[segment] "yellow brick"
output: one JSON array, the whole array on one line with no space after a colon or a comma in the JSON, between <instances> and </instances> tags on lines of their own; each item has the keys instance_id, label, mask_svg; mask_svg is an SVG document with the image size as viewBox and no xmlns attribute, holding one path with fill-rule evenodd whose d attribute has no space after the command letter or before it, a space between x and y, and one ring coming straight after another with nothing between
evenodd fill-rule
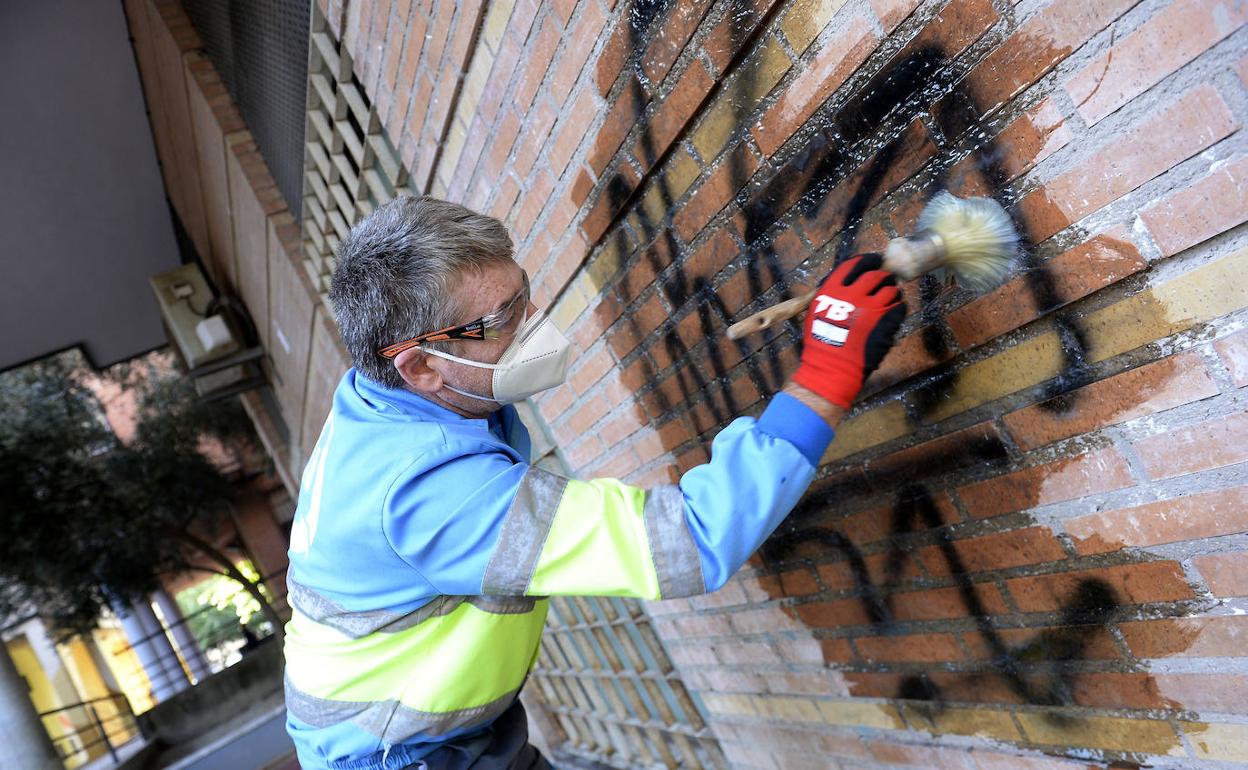
<instances>
[{"instance_id":1,"label":"yellow brick","mask_svg":"<svg viewBox=\"0 0 1248 770\"><path fill-rule=\"evenodd\" d=\"M953 387L935 407L924 416L927 421L936 422L974 407L1050 379L1060 373L1063 362L1061 345L1056 333L1049 332L1018 344L998 354L968 366L958 372Z\"/></svg>"},{"instance_id":2,"label":"yellow brick","mask_svg":"<svg viewBox=\"0 0 1248 770\"><path fill-rule=\"evenodd\" d=\"M1017 716L1030 742L1038 744L1089 748L1163 755L1181 756L1185 753L1177 735L1168 722L1104 717L1075 716L1054 712L1021 712Z\"/></svg>"},{"instance_id":3,"label":"yellow brick","mask_svg":"<svg viewBox=\"0 0 1248 770\"><path fill-rule=\"evenodd\" d=\"M728 695L712 693L704 693L702 696L703 702L707 709L713 713L726 714L746 714L755 715L759 713L752 703L750 697L738 695Z\"/></svg>"},{"instance_id":4,"label":"yellow brick","mask_svg":"<svg viewBox=\"0 0 1248 770\"><path fill-rule=\"evenodd\" d=\"M829 724L863 726L887 729L898 729L905 728L899 713L892 705L865 702L847 701L819 701L818 706L823 721Z\"/></svg>"},{"instance_id":5,"label":"yellow brick","mask_svg":"<svg viewBox=\"0 0 1248 770\"><path fill-rule=\"evenodd\" d=\"M1197 756L1203 759L1244 762L1248 762L1248 725L1232 724L1212 724L1189 722L1181 722L1182 727Z\"/></svg>"},{"instance_id":6,"label":"yellow brick","mask_svg":"<svg viewBox=\"0 0 1248 770\"><path fill-rule=\"evenodd\" d=\"M482 39L492 51L496 53L501 42L509 19L515 4L515 0L495 0L489 4L489 9L482 30Z\"/></svg>"},{"instance_id":7,"label":"yellow brick","mask_svg":"<svg viewBox=\"0 0 1248 770\"><path fill-rule=\"evenodd\" d=\"M588 268L586 274L593 289L593 294L597 294L619 270L630 244L622 234L618 234L605 243Z\"/></svg>"},{"instance_id":8,"label":"yellow brick","mask_svg":"<svg viewBox=\"0 0 1248 770\"><path fill-rule=\"evenodd\" d=\"M741 122L747 119L757 104L783 76L791 66L791 60L778 42L773 38L768 38L767 43L754 53L737 75L727 85L692 136L692 142L703 160L709 163L724 147L728 139Z\"/></svg>"},{"instance_id":9,"label":"yellow brick","mask_svg":"<svg viewBox=\"0 0 1248 770\"><path fill-rule=\"evenodd\" d=\"M565 332L569 329L573 321L588 307L589 301L585 294L581 289L579 279L567 290L551 312L550 317L553 323L561 330Z\"/></svg>"},{"instance_id":10,"label":"yellow brick","mask_svg":"<svg viewBox=\"0 0 1248 770\"><path fill-rule=\"evenodd\" d=\"M901 402L891 401L880 407L867 411L841 423L836 431L834 440L822 458L822 462L828 462L845 457L909 433L910 429L904 407Z\"/></svg>"},{"instance_id":11,"label":"yellow brick","mask_svg":"<svg viewBox=\"0 0 1248 770\"><path fill-rule=\"evenodd\" d=\"M985 709L923 707L905 705L902 710L911 726L937 734L951 734L984 737L1007 741L1020 741L1022 737L1008 712Z\"/></svg>"},{"instance_id":12,"label":"yellow brick","mask_svg":"<svg viewBox=\"0 0 1248 770\"><path fill-rule=\"evenodd\" d=\"M781 22L781 30L799 56L811 43L841 7L845 4L846 0L799 0L793 3Z\"/></svg>"},{"instance_id":13,"label":"yellow brick","mask_svg":"<svg viewBox=\"0 0 1248 770\"><path fill-rule=\"evenodd\" d=\"M657 182L649 186L640 203L641 213L652 226L656 225L663 220L668 210L669 205L672 201L661 183Z\"/></svg>"},{"instance_id":14,"label":"yellow brick","mask_svg":"<svg viewBox=\"0 0 1248 770\"><path fill-rule=\"evenodd\" d=\"M1087 343L1088 360L1094 362L1106 359L1219 317L1248 305L1248 279L1244 276L1248 267L1248 248L1087 315L1079 322Z\"/></svg>"},{"instance_id":15,"label":"yellow brick","mask_svg":"<svg viewBox=\"0 0 1248 770\"><path fill-rule=\"evenodd\" d=\"M664 169L661 179L665 190L672 201L679 199L699 175L702 169L684 147L678 147L670 157Z\"/></svg>"},{"instance_id":16,"label":"yellow brick","mask_svg":"<svg viewBox=\"0 0 1248 770\"><path fill-rule=\"evenodd\" d=\"M822 721L819 708L813 700L802 698L766 696L754 698L754 704L760 714L788 721L810 721L817 722Z\"/></svg>"},{"instance_id":17,"label":"yellow brick","mask_svg":"<svg viewBox=\"0 0 1248 770\"><path fill-rule=\"evenodd\" d=\"M475 113L489 76L490 70L494 60L494 56L484 49L480 49L474 57L468 73L465 79L459 102L457 106L457 113L466 124L470 122L472 117Z\"/></svg>"}]
</instances>

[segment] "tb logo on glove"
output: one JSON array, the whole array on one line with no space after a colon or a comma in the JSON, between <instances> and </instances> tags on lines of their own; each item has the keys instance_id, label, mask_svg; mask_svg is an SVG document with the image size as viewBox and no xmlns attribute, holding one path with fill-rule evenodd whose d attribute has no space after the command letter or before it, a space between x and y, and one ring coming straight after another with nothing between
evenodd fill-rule
<instances>
[{"instance_id":1,"label":"tb logo on glove","mask_svg":"<svg viewBox=\"0 0 1248 770\"><path fill-rule=\"evenodd\" d=\"M830 322L846 322L855 310L855 306L848 302L825 295L819 295L814 298L812 311L816 317L812 325L812 335L821 341L832 345L841 346L846 342L849 330L848 326Z\"/></svg>"},{"instance_id":2,"label":"tb logo on glove","mask_svg":"<svg viewBox=\"0 0 1248 770\"><path fill-rule=\"evenodd\" d=\"M851 258L835 268L820 286L808 309L801 362L791 381L846 409L850 408L865 380L890 348L906 313L894 276L882 269L882 257L878 254L867 254Z\"/></svg>"}]
</instances>

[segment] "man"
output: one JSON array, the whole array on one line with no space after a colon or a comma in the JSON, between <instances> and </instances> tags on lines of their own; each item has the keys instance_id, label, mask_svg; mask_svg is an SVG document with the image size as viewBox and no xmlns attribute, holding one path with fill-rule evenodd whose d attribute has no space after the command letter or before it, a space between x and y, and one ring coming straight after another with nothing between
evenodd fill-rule
<instances>
[{"instance_id":1,"label":"man","mask_svg":"<svg viewBox=\"0 0 1248 770\"><path fill-rule=\"evenodd\" d=\"M304 769L364 770L549 767L527 741L525 718L517 697L537 654L550 595L607 595L662 599L711 592L723 585L791 510L808 486L837 423L889 346L905 311L893 278L874 256L851 259L830 274L811 305L799 370L758 419L738 418L714 438L711 461L686 473L677 484L642 490L612 479L570 480L529 465L529 437L509 404L562 382L569 362L568 341L530 301L527 277L512 258L512 243L501 223L445 201L411 197L394 200L357 224L341 246L329 298L353 365L338 385L330 414L306 467L291 539L289 584L292 613L286 636L288 726Z\"/></svg>"}]
</instances>

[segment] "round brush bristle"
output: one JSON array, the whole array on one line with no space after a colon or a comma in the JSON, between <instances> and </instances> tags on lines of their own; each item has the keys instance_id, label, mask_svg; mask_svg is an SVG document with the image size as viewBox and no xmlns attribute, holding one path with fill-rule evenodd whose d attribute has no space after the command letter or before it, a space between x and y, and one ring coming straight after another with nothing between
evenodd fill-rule
<instances>
[{"instance_id":1,"label":"round brush bristle","mask_svg":"<svg viewBox=\"0 0 1248 770\"><path fill-rule=\"evenodd\" d=\"M1009 273L1017 252L1019 238L1010 218L1001 205L993 199L984 197L961 199L943 190L927 204L918 220L919 231L929 230L939 235L944 242L947 253L945 267L953 273L961 286L980 292L993 288Z\"/></svg>"}]
</instances>

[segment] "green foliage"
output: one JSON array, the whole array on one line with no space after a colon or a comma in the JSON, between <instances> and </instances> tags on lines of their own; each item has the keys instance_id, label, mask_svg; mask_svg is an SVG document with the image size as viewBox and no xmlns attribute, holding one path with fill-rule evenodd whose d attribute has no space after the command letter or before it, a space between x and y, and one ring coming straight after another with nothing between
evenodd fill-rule
<instances>
[{"instance_id":1,"label":"green foliage","mask_svg":"<svg viewBox=\"0 0 1248 770\"><path fill-rule=\"evenodd\" d=\"M217 645L224 641L238 638L241 626L246 626L258 634L262 633L266 622L259 603L254 597L242 590L236 582L220 575L214 575L178 593L176 600L183 614L187 619L189 629L204 650ZM259 575L249 562L244 561L237 565L241 572L251 580L258 580Z\"/></svg>"},{"instance_id":2,"label":"green foliage","mask_svg":"<svg viewBox=\"0 0 1248 770\"><path fill-rule=\"evenodd\" d=\"M38 611L56 627L68 632L89 630L113 598L127 600L146 595L159 586L158 575L187 568L186 541L177 535L195 520L211 520L225 511L232 491L228 481L200 450L202 436L216 437L229 447L248 441L249 425L237 402L200 403L187 379L175 371L127 371L127 383L139 396L137 435L130 444L121 444L112 433L94 396L85 385L80 359L64 354L0 374L0 618Z\"/></svg>"}]
</instances>

